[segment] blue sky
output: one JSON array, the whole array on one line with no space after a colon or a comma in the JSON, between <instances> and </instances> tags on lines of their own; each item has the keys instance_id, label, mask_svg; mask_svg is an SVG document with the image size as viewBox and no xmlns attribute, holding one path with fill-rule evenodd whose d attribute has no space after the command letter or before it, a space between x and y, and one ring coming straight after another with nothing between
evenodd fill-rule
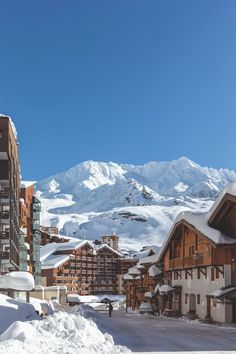
<instances>
[{"instance_id":1,"label":"blue sky","mask_svg":"<svg viewBox=\"0 0 236 354\"><path fill-rule=\"evenodd\" d=\"M74 0L8 1L0 0L1 19L0 24L0 112L11 115L19 132L21 166L23 178L37 180L67 169L85 160L94 160L141 164L151 160L161 161L186 156L203 165L236 169L235 149L236 143L236 1L200 0L196 1L166 0L114 0L84 1Z\"/></svg>"}]
</instances>

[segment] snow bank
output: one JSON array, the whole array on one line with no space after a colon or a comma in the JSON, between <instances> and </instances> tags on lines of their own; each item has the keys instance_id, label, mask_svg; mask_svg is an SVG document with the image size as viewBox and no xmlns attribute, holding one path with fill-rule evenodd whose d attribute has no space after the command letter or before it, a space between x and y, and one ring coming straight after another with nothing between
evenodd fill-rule
<instances>
[{"instance_id":1,"label":"snow bank","mask_svg":"<svg viewBox=\"0 0 236 354\"><path fill-rule=\"evenodd\" d=\"M13 339L16 339L24 341L25 340L28 338L35 336L37 333L36 331L32 325L28 323L19 321L14 321L10 326L1 336L0 334L0 342Z\"/></svg>"},{"instance_id":2,"label":"snow bank","mask_svg":"<svg viewBox=\"0 0 236 354\"><path fill-rule=\"evenodd\" d=\"M28 321L36 319L39 319L35 311L35 309L33 305L25 303L21 301L15 300L5 295L0 294L0 333L4 332L12 323L18 320L23 321Z\"/></svg>"},{"instance_id":3,"label":"snow bank","mask_svg":"<svg viewBox=\"0 0 236 354\"><path fill-rule=\"evenodd\" d=\"M125 347L115 345L111 336L107 334L103 334L98 328L96 324L91 318L96 313L88 307L81 307L77 306L73 309L68 309L68 312L62 311L57 312L41 321L33 321L26 324L21 322L16 323L1 336L0 348L0 352L6 354L28 354L49 354L53 353L58 354L74 354L81 353L89 354L130 353L130 351ZM84 316L80 316L82 312ZM99 323L99 318L96 319Z\"/></svg>"}]
</instances>

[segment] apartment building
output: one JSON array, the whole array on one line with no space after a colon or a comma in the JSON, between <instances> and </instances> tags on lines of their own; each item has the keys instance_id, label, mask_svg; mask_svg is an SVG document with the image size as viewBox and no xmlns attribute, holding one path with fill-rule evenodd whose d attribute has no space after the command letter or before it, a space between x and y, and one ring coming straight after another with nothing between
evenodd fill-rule
<instances>
[{"instance_id":1,"label":"apartment building","mask_svg":"<svg viewBox=\"0 0 236 354\"><path fill-rule=\"evenodd\" d=\"M122 293L123 288L120 278L122 272L126 272L127 268L130 264L118 251L105 244L99 244L88 241L76 241L72 240L65 243L49 243L41 248L41 254L43 285L48 286L57 285L62 285L67 286L68 292L82 295L103 294L101 293L112 294Z\"/></svg>"},{"instance_id":2,"label":"apartment building","mask_svg":"<svg viewBox=\"0 0 236 354\"><path fill-rule=\"evenodd\" d=\"M33 274L35 281L35 285L40 284L41 273L40 252L40 243L41 239L40 230L40 218L41 204L37 197L34 194L34 182L21 182L20 195L20 241L19 245L20 263L19 261L20 270L24 271L28 271Z\"/></svg>"},{"instance_id":3,"label":"apartment building","mask_svg":"<svg viewBox=\"0 0 236 354\"><path fill-rule=\"evenodd\" d=\"M20 180L17 135L15 127L10 117L2 115L0 115L0 273L3 273L19 269L19 236L20 232L19 223L19 202Z\"/></svg>"}]
</instances>

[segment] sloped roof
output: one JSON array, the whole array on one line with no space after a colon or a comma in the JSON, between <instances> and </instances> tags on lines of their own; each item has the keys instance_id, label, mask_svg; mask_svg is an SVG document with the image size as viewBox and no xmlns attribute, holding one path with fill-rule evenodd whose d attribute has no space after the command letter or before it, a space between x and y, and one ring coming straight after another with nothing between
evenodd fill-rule
<instances>
[{"instance_id":1,"label":"sloped roof","mask_svg":"<svg viewBox=\"0 0 236 354\"><path fill-rule=\"evenodd\" d=\"M104 245L99 246L96 248L95 248L97 252L98 252L103 249L106 248L112 252L116 254L120 257L122 257L121 253L120 253L117 251L113 249L113 248L106 244L102 244Z\"/></svg>"},{"instance_id":2,"label":"sloped roof","mask_svg":"<svg viewBox=\"0 0 236 354\"><path fill-rule=\"evenodd\" d=\"M46 269L53 269L58 267L65 262L70 259L70 255L51 255L45 259L41 264L41 269L45 270Z\"/></svg>"},{"instance_id":3,"label":"sloped roof","mask_svg":"<svg viewBox=\"0 0 236 354\"><path fill-rule=\"evenodd\" d=\"M139 264L147 264L151 263L149 264L156 263L158 261L159 257L159 255L157 254L153 254L155 255L148 256L139 260Z\"/></svg>"},{"instance_id":4,"label":"sloped roof","mask_svg":"<svg viewBox=\"0 0 236 354\"><path fill-rule=\"evenodd\" d=\"M41 268L44 269L52 269L57 267L70 258L72 256L69 254L54 254L59 251L61 251L59 252L68 251L72 251L79 248L85 246L83 245L89 244L93 249L93 246L89 241L85 240L83 241L74 241L63 243L50 243L40 248L40 254Z\"/></svg>"},{"instance_id":5,"label":"sloped roof","mask_svg":"<svg viewBox=\"0 0 236 354\"><path fill-rule=\"evenodd\" d=\"M236 196L236 183L231 183L226 186L220 194L211 208L208 212L199 213L195 212L183 212L179 214L175 220L168 237L164 243L160 252L159 259L161 258L178 224L180 225L183 221L191 226L192 226L199 232L209 239L215 244L219 244L223 245L228 244L236 244L236 239L230 237L226 235L220 231L211 227L208 223L209 219L218 206L225 195L227 194Z\"/></svg>"}]
</instances>

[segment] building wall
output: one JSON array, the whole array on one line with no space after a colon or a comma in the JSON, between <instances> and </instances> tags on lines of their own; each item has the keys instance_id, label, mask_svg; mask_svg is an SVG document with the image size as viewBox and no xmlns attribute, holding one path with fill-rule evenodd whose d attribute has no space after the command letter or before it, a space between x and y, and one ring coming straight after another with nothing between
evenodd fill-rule
<instances>
[{"instance_id":1,"label":"building wall","mask_svg":"<svg viewBox=\"0 0 236 354\"><path fill-rule=\"evenodd\" d=\"M46 286L59 285L63 285L68 287L68 293L77 293L81 295L100 294L102 293L113 294L123 293L123 281L122 272L126 272L128 265L132 263L122 260L117 252L113 252L111 249L104 247L96 250L88 244L75 250L61 251L60 254L66 254L71 255L70 259L54 269L46 269L42 271L42 276L47 278Z\"/></svg>"},{"instance_id":2,"label":"building wall","mask_svg":"<svg viewBox=\"0 0 236 354\"><path fill-rule=\"evenodd\" d=\"M188 315L190 308L190 294L195 294L196 298L196 313L200 319L204 319L207 315L207 294L226 286L230 284L231 280L231 265L224 265L224 276L220 273L218 274L219 278L216 278L216 268L210 266L206 267L206 271L207 277L200 272L200 279L198 279L198 269L196 268L192 269L192 280L189 275L187 280L185 277L185 270L178 271L179 275L181 274L181 279L174 279L175 277L174 272L172 272L172 286L182 286L181 297L181 311L183 315ZM215 300L211 299L211 316L214 321L221 322L229 321L229 313L226 319L226 308L224 304L219 300ZM211 280L212 273L212 269L214 269L214 280ZM200 295L200 304L197 303L197 296ZM230 308L228 306L227 311L229 312Z\"/></svg>"},{"instance_id":3,"label":"building wall","mask_svg":"<svg viewBox=\"0 0 236 354\"><path fill-rule=\"evenodd\" d=\"M0 198L0 232L1 236L0 241L0 272L7 272L11 270L19 270L19 196L20 180L18 150L18 146L16 137L13 131L12 126L8 117L0 117Z\"/></svg>"}]
</instances>

